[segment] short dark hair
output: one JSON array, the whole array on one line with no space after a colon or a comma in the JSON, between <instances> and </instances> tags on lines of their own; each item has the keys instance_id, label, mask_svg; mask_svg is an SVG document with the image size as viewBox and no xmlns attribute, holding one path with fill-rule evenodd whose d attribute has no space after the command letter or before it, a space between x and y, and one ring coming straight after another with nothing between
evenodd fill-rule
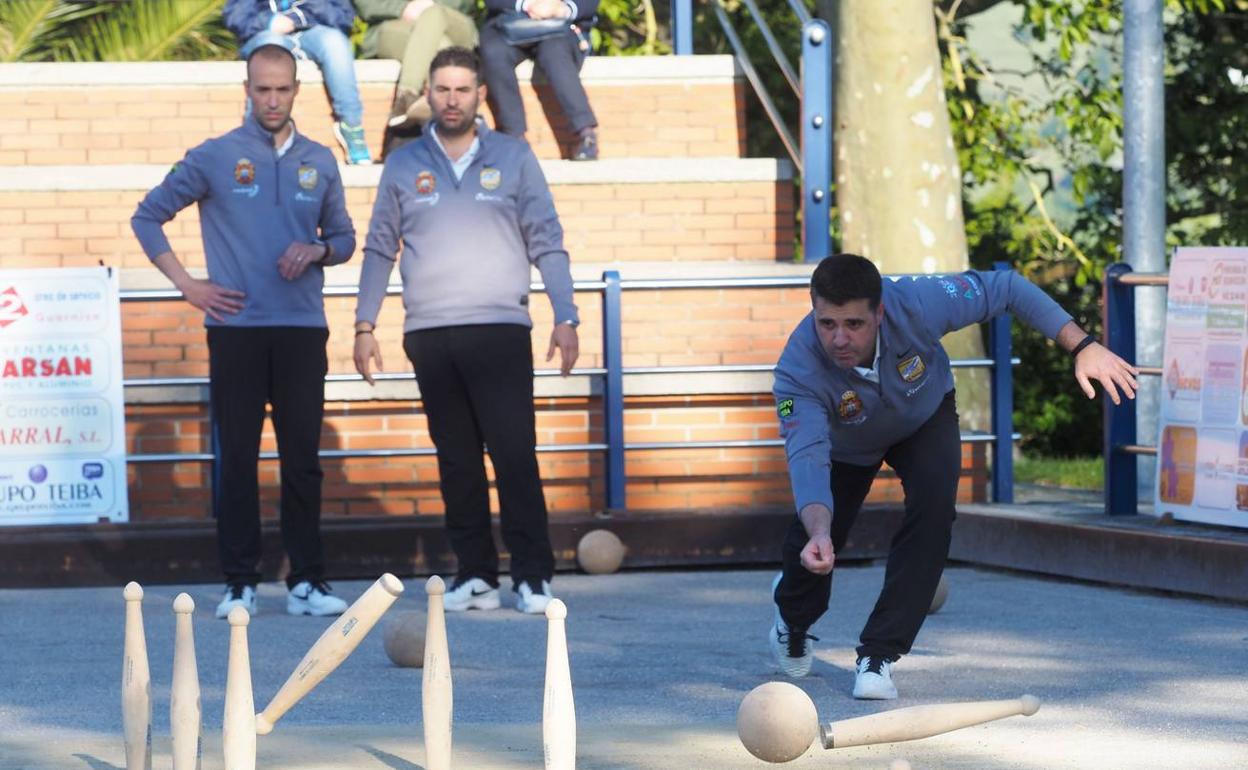
<instances>
[{"instance_id":1,"label":"short dark hair","mask_svg":"<svg viewBox=\"0 0 1248 770\"><path fill-rule=\"evenodd\" d=\"M284 59L289 61L293 72L297 74L297 67L296 60L292 52L283 46L271 42L257 47L246 57L247 76L250 80L250 65L253 59L257 58L270 61Z\"/></svg>"},{"instance_id":2,"label":"short dark hair","mask_svg":"<svg viewBox=\"0 0 1248 770\"><path fill-rule=\"evenodd\" d=\"M843 253L827 257L820 261L811 277L811 293L812 305L817 296L834 305L843 305L851 301L862 299L868 300L871 310L877 309L880 302L882 287L881 275L876 267L869 259L853 254Z\"/></svg>"},{"instance_id":3,"label":"short dark hair","mask_svg":"<svg viewBox=\"0 0 1248 770\"><path fill-rule=\"evenodd\" d=\"M480 71L480 61L478 55L473 51L467 48L459 46L452 46L439 50L431 62L429 73L429 81L432 82L434 72L440 68L449 67L461 67L472 71L478 84L481 82Z\"/></svg>"}]
</instances>

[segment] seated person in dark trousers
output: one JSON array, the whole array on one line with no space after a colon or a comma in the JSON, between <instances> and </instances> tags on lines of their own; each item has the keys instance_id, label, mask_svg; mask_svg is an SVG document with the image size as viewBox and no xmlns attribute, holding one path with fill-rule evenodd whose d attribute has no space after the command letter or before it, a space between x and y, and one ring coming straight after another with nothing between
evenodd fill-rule
<instances>
[{"instance_id":1,"label":"seated person in dark trousers","mask_svg":"<svg viewBox=\"0 0 1248 770\"><path fill-rule=\"evenodd\" d=\"M950 361L940 341L945 334L1009 312L1049 338L1073 356L1075 379L1089 399L1095 395L1092 381L1098 381L1115 404L1135 396L1137 370L1089 336L1044 291L1013 271L972 271L883 281L876 267L864 257L845 254L824 258L811 277L812 311L795 328L775 369L774 392L797 514L782 545L783 572L772 582L776 616L769 632L770 646L782 672L794 678L809 673L813 657L810 628L829 607L834 564L883 461L888 463L902 482L905 514L891 543L883 588L859 639L853 697L861 699L896 699L891 666L910 650L931 605L949 550L960 473L961 440Z\"/></svg>"},{"instance_id":2,"label":"seated person in dark trousers","mask_svg":"<svg viewBox=\"0 0 1248 770\"><path fill-rule=\"evenodd\" d=\"M598 156L597 123L579 76L580 68L589 51L588 34L598 7L598 0L486 0L489 17L480 32L480 55L489 104L500 132L523 138L526 131L526 118L515 69L524 59L532 59L545 74L567 120L578 141L571 160L596 160ZM533 42L521 43L509 42L508 22L523 15L535 20L565 20L568 28Z\"/></svg>"},{"instance_id":3,"label":"seated person in dark trousers","mask_svg":"<svg viewBox=\"0 0 1248 770\"><path fill-rule=\"evenodd\" d=\"M478 41L476 24L469 15L473 5L471 0L354 0L357 13L370 25L360 48L360 57L394 59L401 61L399 78L388 124L394 130L424 125L432 115L424 92L431 62L438 51L451 46L475 48Z\"/></svg>"}]
</instances>

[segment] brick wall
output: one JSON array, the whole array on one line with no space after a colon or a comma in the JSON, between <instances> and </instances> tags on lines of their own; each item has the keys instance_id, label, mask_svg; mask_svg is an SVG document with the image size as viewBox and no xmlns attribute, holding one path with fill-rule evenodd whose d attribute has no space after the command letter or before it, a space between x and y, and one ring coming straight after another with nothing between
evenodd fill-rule
<instances>
[{"instance_id":1,"label":"brick wall","mask_svg":"<svg viewBox=\"0 0 1248 770\"><path fill-rule=\"evenodd\" d=\"M241 64L228 70L239 79L216 84L166 85L63 85L36 82L25 85L0 85L0 165L143 164L171 164L199 142L237 127L244 109ZM586 77L586 88L599 125L602 157L737 157L744 154L744 86L728 77L704 82L623 81L601 80L590 73ZM528 139L541 159L565 157L573 141L548 85L523 82L522 87L529 127ZM328 97L319 78L305 83L295 103L294 117L300 131L319 142L336 149ZM367 132L374 157L380 157L385 127L394 91L393 81L360 80ZM494 124L488 106L482 112ZM208 63L201 66L220 68L222 64Z\"/></svg>"},{"instance_id":2,"label":"brick wall","mask_svg":"<svg viewBox=\"0 0 1248 770\"><path fill-rule=\"evenodd\" d=\"M792 259L794 231L793 186L787 181L743 181L732 184L714 183L643 184L621 183L551 185L566 235L566 244L574 260L585 262L736 260L783 260ZM0 267L51 267L105 264L126 269L149 265L132 234L129 221L146 190L133 188L133 180L120 178L116 190L25 191L0 192ZM176 253L190 266L204 264L197 209L190 206L164 228ZM372 186L347 188L348 208L363 246L376 189ZM118 168L119 175L133 170Z\"/></svg>"},{"instance_id":3,"label":"brick wall","mask_svg":"<svg viewBox=\"0 0 1248 770\"><path fill-rule=\"evenodd\" d=\"M782 448L684 449L631 451L626 455L627 499L629 510L685 510L707 508L775 508L792 504ZM439 493L436 460L432 457L398 458L356 458L325 460L324 511L326 516L435 515L445 512ZM776 421L770 396L651 397L626 399L626 436L629 441L665 441L776 438ZM410 400L327 405L322 447L326 449L374 449L431 447L422 410ZM149 463L129 465L131 521L196 520L210 517L209 465L205 463ZM205 409L197 405L133 406L127 410L128 450L138 453L209 451ZM553 515L599 510L605 507L600 453L539 453L546 500ZM536 404L538 444L601 442L601 403L596 399L538 399ZM984 500L986 486L984 444L964 444L959 501ZM260 473L263 516L276 517L279 487L277 461L261 461ZM871 502L901 501L900 483L886 467L872 489ZM273 452L275 444L267 422L262 448ZM497 496L491 491L492 505L497 510Z\"/></svg>"}]
</instances>

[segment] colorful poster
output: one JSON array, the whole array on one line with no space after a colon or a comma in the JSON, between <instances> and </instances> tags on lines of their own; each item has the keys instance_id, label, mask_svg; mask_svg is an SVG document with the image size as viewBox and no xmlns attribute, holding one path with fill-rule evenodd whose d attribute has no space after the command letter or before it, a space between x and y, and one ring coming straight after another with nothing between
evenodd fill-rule
<instances>
[{"instance_id":1,"label":"colorful poster","mask_svg":"<svg viewBox=\"0 0 1248 770\"><path fill-rule=\"evenodd\" d=\"M122 363L118 279L112 270L104 268L0 271L0 525L90 523L101 520L124 521L128 519Z\"/></svg>"},{"instance_id":2,"label":"colorful poster","mask_svg":"<svg viewBox=\"0 0 1248 770\"><path fill-rule=\"evenodd\" d=\"M1185 248L1176 250L1171 263L1167 299L1167 323L1163 357L1155 512L1170 512L1180 519L1248 528L1248 418L1248 266L1248 248Z\"/></svg>"}]
</instances>

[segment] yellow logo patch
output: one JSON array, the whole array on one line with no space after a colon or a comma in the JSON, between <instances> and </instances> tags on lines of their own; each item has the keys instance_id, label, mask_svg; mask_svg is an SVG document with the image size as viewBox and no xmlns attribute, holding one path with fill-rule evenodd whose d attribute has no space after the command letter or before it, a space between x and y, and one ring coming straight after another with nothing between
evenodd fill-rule
<instances>
[{"instance_id":1,"label":"yellow logo patch","mask_svg":"<svg viewBox=\"0 0 1248 770\"><path fill-rule=\"evenodd\" d=\"M920 356L916 355L897 363L897 369L902 379L906 382L914 382L919 379L924 375L926 369L925 365Z\"/></svg>"}]
</instances>

